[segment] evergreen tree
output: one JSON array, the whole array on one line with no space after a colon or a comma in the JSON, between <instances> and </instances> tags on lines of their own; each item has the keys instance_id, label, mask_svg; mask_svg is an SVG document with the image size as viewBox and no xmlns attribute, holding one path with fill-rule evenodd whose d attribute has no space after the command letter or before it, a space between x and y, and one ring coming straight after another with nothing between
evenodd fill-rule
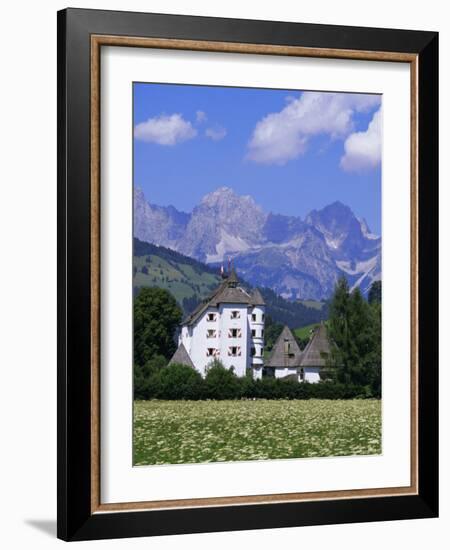
<instances>
[{"instance_id":1,"label":"evergreen tree","mask_svg":"<svg viewBox=\"0 0 450 550\"><path fill-rule=\"evenodd\" d=\"M174 297L165 289L152 287L141 289L134 301L134 364L143 365L157 354L169 359L177 349L174 337L177 327L181 321L182 313Z\"/></svg>"},{"instance_id":2,"label":"evergreen tree","mask_svg":"<svg viewBox=\"0 0 450 550\"><path fill-rule=\"evenodd\" d=\"M381 396L381 375L382 341L382 312L381 308L382 296L382 281L375 281L371 286L368 297L371 311L372 323L372 331L373 345L369 360L371 367L369 374L369 382L373 394L377 396Z\"/></svg>"},{"instance_id":3,"label":"evergreen tree","mask_svg":"<svg viewBox=\"0 0 450 550\"><path fill-rule=\"evenodd\" d=\"M349 307L349 329L348 333L349 337L348 343L349 357L349 382L360 385L367 385L369 382L370 355L373 348L373 344L372 321L370 308L360 291L358 287L350 294Z\"/></svg>"},{"instance_id":4,"label":"evergreen tree","mask_svg":"<svg viewBox=\"0 0 450 550\"><path fill-rule=\"evenodd\" d=\"M345 382L349 381L348 365L349 361L348 353L349 347L349 336L348 332L349 324L349 303L350 299L348 282L343 276L337 282L332 300L329 307L329 313L328 330L329 336L335 345L331 348L330 361L331 365L337 367L336 374L336 378L340 381Z\"/></svg>"},{"instance_id":5,"label":"evergreen tree","mask_svg":"<svg viewBox=\"0 0 450 550\"><path fill-rule=\"evenodd\" d=\"M267 351L271 351L277 339L281 333L283 329L283 325L274 321L270 315L266 315L265 320L265 331L264 336L265 344L265 348Z\"/></svg>"},{"instance_id":6,"label":"evergreen tree","mask_svg":"<svg viewBox=\"0 0 450 550\"><path fill-rule=\"evenodd\" d=\"M381 373L382 345L382 326L381 303L374 302L370 305L372 326L372 335L373 343L371 352L368 359L368 363L371 368L369 374L369 383L373 394L377 396L381 396Z\"/></svg>"},{"instance_id":7,"label":"evergreen tree","mask_svg":"<svg viewBox=\"0 0 450 550\"><path fill-rule=\"evenodd\" d=\"M371 286L369 292L368 296L368 300L370 304L375 304L373 303L381 304L382 298L382 285L381 281L374 281Z\"/></svg>"},{"instance_id":8,"label":"evergreen tree","mask_svg":"<svg viewBox=\"0 0 450 550\"><path fill-rule=\"evenodd\" d=\"M329 336L335 345L332 349L329 362L334 368L336 380L347 385L354 384L365 387L367 393L379 397L381 393L381 304L374 298L371 304L366 301L357 287L350 293L347 281L343 277L337 283L334 295L330 305L330 316L328 324Z\"/></svg>"}]
</instances>

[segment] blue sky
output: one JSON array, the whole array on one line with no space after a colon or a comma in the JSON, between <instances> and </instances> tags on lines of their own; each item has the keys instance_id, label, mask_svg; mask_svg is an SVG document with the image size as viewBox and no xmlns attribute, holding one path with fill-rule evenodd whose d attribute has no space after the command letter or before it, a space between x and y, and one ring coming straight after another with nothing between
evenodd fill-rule
<instances>
[{"instance_id":1,"label":"blue sky","mask_svg":"<svg viewBox=\"0 0 450 550\"><path fill-rule=\"evenodd\" d=\"M267 211L304 217L311 209L318 209L338 200L350 206L357 216L365 218L373 232L381 233L381 97L373 95L237 88L140 83L134 83L134 184L142 187L149 202L164 206L171 204L181 211L190 212L203 196L221 186L231 187L237 194L249 194Z\"/></svg>"}]
</instances>

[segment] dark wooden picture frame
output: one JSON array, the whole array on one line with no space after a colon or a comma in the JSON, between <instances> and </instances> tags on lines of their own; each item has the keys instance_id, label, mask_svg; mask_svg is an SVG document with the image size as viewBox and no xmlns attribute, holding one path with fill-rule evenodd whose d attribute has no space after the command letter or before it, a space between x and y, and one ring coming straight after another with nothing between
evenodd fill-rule
<instances>
[{"instance_id":1,"label":"dark wooden picture frame","mask_svg":"<svg viewBox=\"0 0 450 550\"><path fill-rule=\"evenodd\" d=\"M430 32L351 27L76 9L67 9L58 13L58 538L76 540L281 527L433 517L438 515L438 133L438 34ZM411 339L411 487L304 494L269 495L151 503L125 503L115 506L102 505L100 501L99 398L100 241L99 54L103 45L109 45L227 52L393 61L410 64L411 70Z\"/></svg>"}]
</instances>

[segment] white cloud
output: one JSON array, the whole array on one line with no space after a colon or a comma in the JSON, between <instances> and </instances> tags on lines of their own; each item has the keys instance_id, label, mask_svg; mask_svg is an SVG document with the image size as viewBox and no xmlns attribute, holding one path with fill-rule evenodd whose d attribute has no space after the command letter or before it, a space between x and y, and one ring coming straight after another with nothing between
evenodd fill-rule
<instances>
[{"instance_id":1,"label":"white cloud","mask_svg":"<svg viewBox=\"0 0 450 550\"><path fill-rule=\"evenodd\" d=\"M197 135L197 131L190 122L183 119L182 115L178 114L166 115L162 115L152 118L135 126L134 133L135 138L142 141L156 143L161 145L172 146L176 144L193 138Z\"/></svg>"},{"instance_id":2,"label":"white cloud","mask_svg":"<svg viewBox=\"0 0 450 550\"><path fill-rule=\"evenodd\" d=\"M374 115L366 131L352 133L346 140L344 144L345 153L341 160L340 165L344 170L357 172L376 167L381 161L382 137L382 123L381 108Z\"/></svg>"},{"instance_id":3,"label":"white cloud","mask_svg":"<svg viewBox=\"0 0 450 550\"><path fill-rule=\"evenodd\" d=\"M354 128L353 116L357 112L366 112L380 104L380 97L376 95L337 93L311 92L304 92L299 97L292 100L279 112L269 114L259 121L256 125L248 145L247 158L255 162L270 164L283 164L297 157L305 152L310 137L321 134L327 134L334 139L339 138L344 139Z\"/></svg>"},{"instance_id":4,"label":"white cloud","mask_svg":"<svg viewBox=\"0 0 450 550\"><path fill-rule=\"evenodd\" d=\"M227 130L223 127L218 126L214 127L206 128L205 132L205 136L213 140L214 141L218 141L222 139L227 135Z\"/></svg>"},{"instance_id":5,"label":"white cloud","mask_svg":"<svg viewBox=\"0 0 450 550\"><path fill-rule=\"evenodd\" d=\"M201 110L197 110L196 113L196 122L199 124L206 121L207 120L207 116L205 112Z\"/></svg>"}]
</instances>

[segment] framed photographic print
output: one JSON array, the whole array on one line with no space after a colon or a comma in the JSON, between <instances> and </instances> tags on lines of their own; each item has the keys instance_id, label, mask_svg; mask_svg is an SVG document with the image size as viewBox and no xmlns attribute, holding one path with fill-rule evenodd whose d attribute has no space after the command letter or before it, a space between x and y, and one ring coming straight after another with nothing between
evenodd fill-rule
<instances>
[{"instance_id":1,"label":"framed photographic print","mask_svg":"<svg viewBox=\"0 0 450 550\"><path fill-rule=\"evenodd\" d=\"M438 515L437 269L438 33L139 13L69 9L58 12L58 264L59 268L58 431L58 537L75 540L433 517Z\"/></svg>"}]
</instances>

